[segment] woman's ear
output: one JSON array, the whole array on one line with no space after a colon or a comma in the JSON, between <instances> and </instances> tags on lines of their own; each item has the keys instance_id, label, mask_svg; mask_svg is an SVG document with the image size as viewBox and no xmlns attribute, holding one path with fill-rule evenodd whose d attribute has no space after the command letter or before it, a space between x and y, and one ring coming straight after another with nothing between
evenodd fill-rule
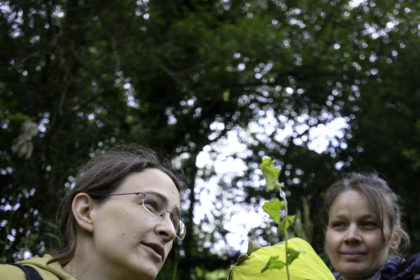
<instances>
[{"instance_id":1,"label":"woman's ear","mask_svg":"<svg viewBox=\"0 0 420 280\"><path fill-rule=\"evenodd\" d=\"M395 250L399 247L402 237L402 230L400 226L396 226L396 227L393 231L392 236L391 234L390 246L391 244L391 249Z\"/></svg>"},{"instance_id":2,"label":"woman's ear","mask_svg":"<svg viewBox=\"0 0 420 280\"><path fill-rule=\"evenodd\" d=\"M72 209L73 215L76 221L80 228L88 232L92 232L93 228L92 211L95 204L91 197L87 194L82 192L83 193L78 193L74 198L72 204Z\"/></svg>"}]
</instances>

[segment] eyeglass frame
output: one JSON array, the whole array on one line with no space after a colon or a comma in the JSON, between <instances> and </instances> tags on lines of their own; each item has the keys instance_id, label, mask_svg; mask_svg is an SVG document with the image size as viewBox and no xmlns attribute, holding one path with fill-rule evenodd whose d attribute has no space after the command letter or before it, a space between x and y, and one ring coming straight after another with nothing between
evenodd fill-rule
<instances>
[{"instance_id":1,"label":"eyeglass frame","mask_svg":"<svg viewBox=\"0 0 420 280\"><path fill-rule=\"evenodd\" d=\"M147 195L147 193L140 192L120 193L113 194L109 194L91 193L87 192L88 195L94 197L92 198L99 197L109 197L113 196L134 195L144 195L141 199L141 203L145 211L154 217L159 218L162 220L166 217L166 213L169 213L169 216L172 223L173 218L175 215L179 217L179 223L177 229L173 223L172 224L174 227L176 233L176 237L180 240L184 239L186 235L186 230L185 223L182 221L180 216L171 212L172 211L166 210L163 212L156 215L149 210L147 208L144 204L144 200ZM178 233L179 230L182 233Z\"/></svg>"}]
</instances>

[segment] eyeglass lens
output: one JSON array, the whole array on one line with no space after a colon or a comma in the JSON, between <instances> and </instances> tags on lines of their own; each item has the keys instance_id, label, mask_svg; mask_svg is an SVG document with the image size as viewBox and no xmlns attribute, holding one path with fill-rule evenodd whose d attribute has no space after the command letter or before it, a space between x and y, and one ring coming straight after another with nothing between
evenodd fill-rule
<instances>
[{"instance_id":1,"label":"eyeglass lens","mask_svg":"<svg viewBox=\"0 0 420 280\"><path fill-rule=\"evenodd\" d=\"M168 213L176 231L178 238L182 239L185 235L185 227L181 220L179 216L171 212L166 210L166 204L161 197L157 195L148 193L142 199L142 204L146 211L156 217L159 217L163 219L166 215Z\"/></svg>"}]
</instances>

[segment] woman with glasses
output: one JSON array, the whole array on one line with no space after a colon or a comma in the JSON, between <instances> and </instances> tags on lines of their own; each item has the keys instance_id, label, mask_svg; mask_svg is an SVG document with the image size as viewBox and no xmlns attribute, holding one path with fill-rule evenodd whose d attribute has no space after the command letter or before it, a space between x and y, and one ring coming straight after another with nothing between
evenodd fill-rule
<instances>
[{"instance_id":1,"label":"woman with glasses","mask_svg":"<svg viewBox=\"0 0 420 280\"><path fill-rule=\"evenodd\" d=\"M74 187L65 198L62 207L62 230L65 237L65 246L54 256L35 257L18 263L21 267L9 265L0 265L0 279L24 279L32 273L37 274L44 279L155 279L171 250L175 237L182 240L185 236L185 226L180 217L180 192L181 182L168 166L160 161L153 152L147 149L133 147L123 150L117 149L95 157L81 168Z\"/></svg>"}]
</instances>

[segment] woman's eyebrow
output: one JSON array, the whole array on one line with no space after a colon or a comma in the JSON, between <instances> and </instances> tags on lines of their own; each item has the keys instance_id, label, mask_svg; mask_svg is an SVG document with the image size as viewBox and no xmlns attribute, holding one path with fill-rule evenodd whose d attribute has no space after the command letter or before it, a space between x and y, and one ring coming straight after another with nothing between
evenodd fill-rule
<instances>
[{"instance_id":1,"label":"woman's eyebrow","mask_svg":"<svg viewBox=\"0 0 420 280\"><path fill-rule=\"evenodd\" d=\"M335 215L332 217L330 218L333 219L345 219L348 217L344 214L339 214Z\"/></svg>"},{"instance_id":2,"label":"woman's eyebrow","mask_svg":"<svg viewBox=\"0 0 420 280\"><path fill-rule=\"evenodd\" d=\"M363 216L358 217L358 219L377 219L377 216L373 214L368 213L366 214L361 215ZM333 219L346 219L348 218L347 215L343 214L337 214L330 218Z\"/></svg>"},{"instance_id":3,"label":"woman's eyebrow","mask_svg":"<svg viewBox=\"0 0 420 280\"><path fill-rule=\"evenodd\" d=\"M378 219L378 217L376 215L372 214L366 214L362 216L361 219Z\"/></svg>"}]
</instances>

